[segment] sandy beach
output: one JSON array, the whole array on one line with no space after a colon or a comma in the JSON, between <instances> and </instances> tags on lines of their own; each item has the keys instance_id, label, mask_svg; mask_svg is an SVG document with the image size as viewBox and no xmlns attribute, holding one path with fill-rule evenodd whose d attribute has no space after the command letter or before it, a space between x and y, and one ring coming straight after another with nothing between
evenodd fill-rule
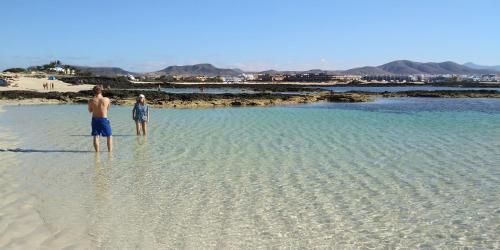
<instances>
[{"instance_id":1,"label":"sandy beach","mask_svg":"<svg viewBox=\"0 0 500 250\"><path fill-rule=\"evenodd\" d=\"M11 74L13 80L10 82L10 86L4 87L0 87L0 91L21 90L44 92L56 91L59 92L77 92L83 90L90 90L94 85L87 84L77 85L73 85L63 82L59 80L49 80L46 78L37 78L25 75L17 74ZM43 84L45 83L54 84L54 90L43 90Z\"/></svg>"}]
</instances>

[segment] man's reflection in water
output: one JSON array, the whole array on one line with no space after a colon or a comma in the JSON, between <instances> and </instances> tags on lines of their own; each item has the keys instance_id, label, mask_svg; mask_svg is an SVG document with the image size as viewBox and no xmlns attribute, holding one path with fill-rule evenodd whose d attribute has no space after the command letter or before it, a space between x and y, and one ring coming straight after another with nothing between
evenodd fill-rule
<instances>
[{"instance_id":1,"label":"man's reflection in water","mask_svg":"<svg viewBox=\"0 0 500 250\"><path fill-rule=\"evenodd\" d=\"M153 234L144 234L143 231L147 229L156 228L159 221L160 210L158 212L158 196L161 196L161 192L154 188L159 184L159 180L154 180L155 176L158 177L155 173L154 175L152 167L154 159L152 149L147 137L143 136L137 136L133 157L134 166L131 170L132 182L131 194L134 198L130 205L135 210L131 212L130 222L137 225L135 236L142 240L140 247L149 249L152 248L158 248L153 245L158 240L153 237Z\"/></svg>"},{"instance_id":2,"label":"man's reflection in water","mask_svg":"<svg viewBox=\"0 0 500 250\"><path fill-rule=\"evenodd\" d=\"M95 248L103 248L109 236L109 229L107 225L109 225L109 216L111 203L110 199L111 195L111 191L110 174L112 170L112 153L107 154L95 154L94 170L95 174L94 180L95 186L95 201L93 211L91 211L89 221L91 221L89 228L89 234L91 237L91 241Z\"/></svg>"},{"instance_id":3,"label":"man's reflection in water","mask_svg":"<svg viewBox=\"0 0 500 250\"><path fill-rule=\"evenodd\" d=\"M139 136L131 143L131 154L121 158L116 158L114 163L112 154L96 154L94 165L95 174L93 179L95 190L94 198L89 217L89 236L92 243L91 248L113 248L119 245L133 242L140 248L149 249L153 248L156 241L153 234L145 234L145 232L156 227L161 213L158 203L161 199L161 194L157 188L160 180L155 179L156 175L151 171L154 160L147 137ZM128 225L125 229L122 225Z\"/></svg>"}]
</instances>

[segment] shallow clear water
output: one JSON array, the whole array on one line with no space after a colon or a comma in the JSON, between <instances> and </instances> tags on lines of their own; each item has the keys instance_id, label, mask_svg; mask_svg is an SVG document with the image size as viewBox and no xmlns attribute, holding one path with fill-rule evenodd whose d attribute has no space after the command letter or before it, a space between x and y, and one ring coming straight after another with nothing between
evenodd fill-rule
<instances>
[{"instance_id":1,"label":"shallow clear water","mask_svg":"<svg viewBox=\"0 0 500 250\"><path fill-rule=\"evenodd\" d=\"M78 105L5 107L5 112L0 114L0 128L17 136L16 146L23 148L24 152L0 152L0 161L15 155L16 161L5 170L18 177L20 189L37 198L34 206L50 228L76 240L83 240L92 248L227 248L231 249L280 248L445 248L471 247L491 249L500 247L500 101L495 99L386 99L366 104L319 104L299 106L257 108L185 109L153 109L149 138L135 137L129 107L112 107L110 117L115 135L115 153L91 153L90 120L85 107ZM14 142L6 141L2 147L9 147Z\"/></svg>"},{"instance_id":2,"label":"shallow clear water","mask_svg":"<svg viewBox=\"0 0 500 250\"><path fill-rule=\"evenodd\" d=\"M373 87L366 86L362 87L358 87L332 86L330 87L318 87L320 88L337 92L361 91L370 92L390 92L413 91L428 91L451 90L491 90L500 91L500 88L473 88L451 87L429 86L405 86Z\"/></svg>"},{"instance_id":3,"label":"shallow clear water","mask_svg":"<svg viewBox=\"0 0 500 250\"><path fill-rule=\"evenodd\" d=\"M234 94L250 94L267 92L271 92L271 91L258 91L246 88L234 87L215 88L207 87L203 88L203 92L200 88L184 87L186 88L162 88L162 91L169 93L177 93L181 94L186 93L194 93L217 94L223 94L227 93ZM312 93L315 91L272 91L271 93L290 94L303 94Z\"/></svg>"},{"instance_id":4,"label":"shallow clear water","mask_svg":"<svg viewBox=\"0 0 500 250\"><path fill-rule=\"evenodd\" d=\"M233 87L219 88L208 88L210 87L203 88L203 92L200 88L186 87L184 88L162 88L162 91L169 93L200 93L215 94L230 93L234 94L247 93L256 93L256 92L250 89L238 88Z\"/></svg>"},{"instance_id":5,"label":"shallow clear water","mask_svg":"<svg viewBox=\"0 0 500 250\"><path fill-rule=\"evenodd\" d=\"M413 91L429 91L452 90L487 90L500 91L500 88L472 88L450 87L428 86L407 86L373 87L366 86L362 87L330 86L324 87L320 86L318 87L309 87L312 88L316 88L338 92L360 91L369 92L390 92ZM246 93L248 94L259 93L263 92L250 89L235 87L227 87L221 88L205 87L202 92L200 88L188 87L179 87L175 88L162 88L161 90L167 93L176 93L180 94L189 93L223 94L225 93L238 94ZM272 93L289 94L307 94L317 92L315 91L275 91ZM155 89L142 89L145 91L158 91Z\"/></svg>"}]
</instances>

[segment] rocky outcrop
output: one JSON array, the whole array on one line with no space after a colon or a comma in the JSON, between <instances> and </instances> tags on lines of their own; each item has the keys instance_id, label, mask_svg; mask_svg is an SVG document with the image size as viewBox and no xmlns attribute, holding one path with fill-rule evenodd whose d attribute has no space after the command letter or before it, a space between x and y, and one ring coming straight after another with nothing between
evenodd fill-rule
<instances>
[{"instance_id":1,"label":"rocky outcrop","mask_svg":"<svg viewBox=\"0 0 500 250\"><path fill-rule=\"evenodd\" d=\"M282 83L276 84L268 83L264 84L260 83L243 83L235 84L213 83L187 84L183 83L161 82L137 83L130 82L126 77L91 77L73 76L60 78L61 81L71 84L78 85L82 84L101 85L106 88L109 87L113 89L157 89L159 84L161 87L184 88L196 88L200 87L209 88L234 88L249 89L255 91L288 92L304 92L321 91L321 87L331 86L332 87L394 87L417 86L430 86L476 88L500 88L500 83L465 82L449 82L422 84L382 83L359 83L354 82L346 84L333 84L327 85L323 84L319 85L310 84Z\"/></svg>"},{"instance_id":2,"label":"rocky outcrop","mask_svg":"<svg viewBox=\"0 0 500 250\"><path fill-rule=\"evenodd\" d=\"M330 93L332 94L326 96L326 99L331 102L369 102L373 100L375 96L375 95L368 94L348 93Z\"/></svg>"},{"instance_id":3,"label":"rocky outcrop","mask_svg":"<svg viewBox=\"0 0 500 250\"><path fill-rule=\"evenodd\" d=\"M87 84L94 85L101 85L105 88L137 88L140 86L137 86L124 77L64 77L59 79L60 80L66 83L72 84L75 85Z\"/></svg>"},{"instance_id":4,"label":"rocky outcrop","mask_svg":"<svg viewBox=\"0 0 500 250\"><path fill-rule=\"evenodd\" d=\"M440 98L500 98L500 92L493 90L442 90L440 91L407 91L391 93L386 92L381 95L384 97L417 97Z\"/></svg>"},{"instance_id":5,"label":"rocky outcrop","mask_svg":"<svg viewBox=\"0 0 500 250\"><path fill-rule=\"evenodd\" d=\"M109 90L104 92L104 95L110 98L114 104L125 105L130 105L134 103L137 96L142 93L146 95L149 103L155 106L162 107L208 107L231 106L255 106L278 105L309 103L324 101L347 102L367 101L371 100L371 96L365 96L358 94L349 94L325 92L301 95L292 95L273 93L239 94L200 94L196 93L190 94L174 94L157 91L119 90ZM75 93L50 92L46 93L27 91L6 91L0 93L0 99L14 100L37 99L55 100L61 103L86 103L92 94L91 91L82 91Z\"/></svg>"},{"instance_id":6,"label":"rocky outcrop","mask_svg":"<svg viewBox=\"0 0 500 250\"><path fill-rule=\"evenodd\" d=\"M477 91L411 91L392 93L371 93L367 92L345 93L338 93L325 91L317 93L307 94L294 94L294 95L274 93L238 94L201 94L197 93L189 94L175 94L156 91L126 90L107 90L103 94L110 98L113 104L122 105L132 105L139 94L145 94L150 104L157 107L193 108L202 107L247 106L287 105L292 104L301 104L319 102L323 101L328 102L369 102L376 98L391 97L427 97L462 98L500 98L500 92L496 91L481 90ZM69 92L51 92L45 93L29 91L0 91L0 100L7 100L11 103L27 103L22 100L38 100L34 103L86 103L92 95L91 91Z\"/></svg>"},{"instance_id":7,"label":"rocky outcrop","mask_svg":"<svg viewBox=\"0 0 500 250\"><path fill-rule=\"evenodd\" d=\"M244 106L256 106L279 105L283 105L305 103L309 103L327 100L326 96L330 94L328 92L306 95L293 95L266 93L248 94L200 94L196 93L190 94L171 94L162 92L152 91L147 92L141 91L133 91L129 90L125 91L110 91L105 94L118 104L133 104L137 95L144 92L150 104L161 107L177 107L181 108L204 107Z\"/></svg>"}]
</instances>

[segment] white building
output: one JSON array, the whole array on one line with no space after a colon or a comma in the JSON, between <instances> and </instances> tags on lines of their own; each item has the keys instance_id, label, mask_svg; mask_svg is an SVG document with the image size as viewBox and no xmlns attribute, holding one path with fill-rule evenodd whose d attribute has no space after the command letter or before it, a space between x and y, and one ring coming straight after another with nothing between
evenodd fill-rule
<instances>
[{"instance_id":1,"label":"white building","mask_svg":"<svg viewBox=\"0 0 500 250\"><path fill-rule=\"evenodd\" d=\"M74 75L75 74L75 70L74 69L66 68L65 70L64 68L64 73L68 75Z\"/></svg>"},{"instance_id":2,"label":"white building","mask_svg":"<svg viewBox=\"0 0 500 250\"><path fill-rule=\"evenodd\" d=\"M127 74L127 78L132 81L136 81L136 79L133 75L129 74Z\"/></svg>"},{"instance_id":3,"label":"white building","mask_svg":"<svg viewBox=\"0 0 500 250\"><path fill-rule=\"evenodd\" d=\"M240 76L245 80L243 81L253 81L257 80L257 76L254 74L248 74L244 73Z\"/></svg>"},{"instance_id":4,"label":"white building","mask_svg":"<svg viewBox=\"0 0 500 250\"><path fill-rule=\"evenodd\" d=\"M243 79L241 77L233 76L224 76L226 77L221 77L223 82L226 83L238 83L242 82Z\"/></svg>"},{"instance_id":5,"label":"white building","mask_svg":"<svg viewBox=\"0 0 500 250\"><path fill-rule=\"evenodd\" d=\"M481 77L481 81L490 82L495 82L500 81L500 76L498 76L494 74L489 74L485 75L482 75Z\"/></svg>"},{"instance_id":6,"label":"white building","mask_svg":"<svg viewBox=\"0 0 500 250\"><path fill-rule=\"evenodd\" d=\"M53 68L48 69L51 71L58 72L63 72L64 74L65 70L65 69L59 66L57 66Z\"/></svg>"}]
</instances>

